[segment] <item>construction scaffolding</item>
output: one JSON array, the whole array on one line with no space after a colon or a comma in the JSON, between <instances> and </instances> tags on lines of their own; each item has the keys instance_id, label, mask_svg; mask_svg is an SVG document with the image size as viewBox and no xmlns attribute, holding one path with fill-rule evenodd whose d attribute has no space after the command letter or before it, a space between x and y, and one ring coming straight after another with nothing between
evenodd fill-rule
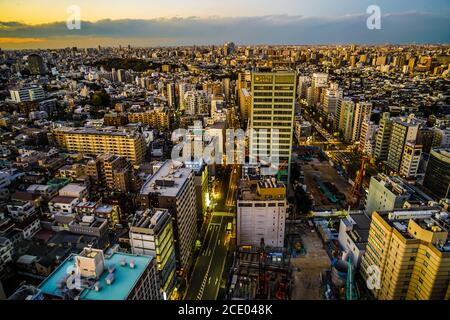
<instances>
[{"instance_id":1,"label":"construction scaffolding","mask_svg":"<svg viewBox=\"0 0 450 320\"><path fill-rule=\"evenodd\" d=\"M265 246L263 240L260 247L248 246L244 246L237 248L236 261L230 288L228 293L228 297L233 300L251 300L255 299L268 300L276 299L281 300L289 299L290 295L292 270L290 264L290 255L285 248L274 248Z\"/></svg>"}]
</instances>

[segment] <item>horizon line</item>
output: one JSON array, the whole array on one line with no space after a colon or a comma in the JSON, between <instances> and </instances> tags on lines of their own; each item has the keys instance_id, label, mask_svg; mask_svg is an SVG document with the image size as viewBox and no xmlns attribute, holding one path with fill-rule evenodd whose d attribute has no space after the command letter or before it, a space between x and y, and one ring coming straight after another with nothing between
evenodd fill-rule
<instances>
[{"instance_id":1,"label":"horizon line","mask_svg":"<svg viewBox=\"0 0 450 320\"><path fill-rule=\"evenodd\" d=\"M363 47L395 46L450 46L450 43L382 43L370 44L354 42L336 43L308 44L255 44L236 43L233 41L227 41L232 42L238 47L252 46L257 47L265 46L272 47L310 47L333 46L343 46L343 47L355 45ZM99 44L95 47L89 46L70 46L54 48L23 48L19 49L7 48L0 48L3 51L22 51L29 50L33 51L42 50L61 50L70 48L85 49L95 49L99 47L104 49L113 48L127 47L139 49L164 48L174 48L203 47L222 46L225 42L218 44L201 44L179 45L166 45L144 46L122 45L121 44L104 46Z\"/></svg>"}]
</instances>

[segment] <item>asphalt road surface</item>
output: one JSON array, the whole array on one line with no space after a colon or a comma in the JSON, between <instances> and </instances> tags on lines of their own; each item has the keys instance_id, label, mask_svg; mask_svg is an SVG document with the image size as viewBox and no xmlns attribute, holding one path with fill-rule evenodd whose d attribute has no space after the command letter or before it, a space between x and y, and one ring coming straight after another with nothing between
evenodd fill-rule
<instances>
[{"instance_id":1,"label":"asphalt road surface","mask_svg":"<svg viewBox=\"0 0 450 320\"><path fill-rule=\"evenodd\" d=\"M186 300L216 300L221 283L222 275L229 245L230 236L226 229L228 223L233 221L233 216L218 213L214 213L208 226L205 238L199 255L196 262L188 288L185 297Z\"/></svg>"}]
</instances>

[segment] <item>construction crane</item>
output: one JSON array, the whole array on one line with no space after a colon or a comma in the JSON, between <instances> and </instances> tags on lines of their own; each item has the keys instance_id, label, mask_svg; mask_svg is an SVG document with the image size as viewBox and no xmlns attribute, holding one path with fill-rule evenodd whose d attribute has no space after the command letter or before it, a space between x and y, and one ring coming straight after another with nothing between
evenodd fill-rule
<instances>
[{"instance_id":1,"label":"construction crane","mask_svg":"<svg viewBox=\"0 0 450 320\"><path fill-rule=\"evenodd\" d=\"M287 174L286 165L287 167L287 162L286 160L279 166L277 174L277 180L280 181L282 175L286 175Z\"/></svg>"},{"instance_id":2,"label":"construction crane","mask_svg":"<svg viewBox=\"0 0 450 320\"><path fill-rule=\"evenodd\" d=\"M353 208L357 208L359 207L362 194L361 190L365 174L365 166L366 162L368 159L367 157L363 157L362 156L360 169L355 179L354 184L351 190L350 199L350 204Z\"/></svg>"}]
</instances>

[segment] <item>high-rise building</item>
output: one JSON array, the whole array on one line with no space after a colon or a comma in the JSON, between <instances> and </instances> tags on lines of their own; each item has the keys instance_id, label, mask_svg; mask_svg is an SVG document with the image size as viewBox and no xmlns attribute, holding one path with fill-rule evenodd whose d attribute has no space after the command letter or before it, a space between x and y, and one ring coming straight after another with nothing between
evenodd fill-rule
<instances>
[{"instance_id":1,"label":"high-rise building","mask_svg":"<svg viewBox=\"0 0 450 320\"><path fill-rule=\"evenodd\" d=\"M382 161L387 160L389 148L390 139L392 130L392 121L388 112L384 112L380 120L378 131L376 135L376 140L374 156L378 161Z\"/></svg>"},{"instance_id":2,"label":"high-rise building","mask_svg":"<svg viewBox=\"0 0 450 320\"><path fill-rule=\"evenodd\" d=\"M412 116L406 118L400 117L393 119L393 123L391 135L387 160L387 164L392 171L399 172L405 148L406 142L416 143L416 141L419 128L424 122Z\"/></svg>"},{"instance_id":3,"label":"high-rise building","mask_svg":"<svg viewBox=\"0 0 450 320\"><path fill-rule=\"evenodd\" d=\"M378 127L374 122L370 121L370 117L366 117L362 123L360 138L359 143L360 141L359 148L360 152L365 154L369 156L369 157L373 156L375 149L376 137L376 133L378 129Z\"/></svg>"},{"instance_id":4,"label":"high-rise building","mask_svg":"<svg viewBox=\"0 0 450 320\"><path fill-rule=\"evenodd\" d=\"M252 74L252 107L250 121L250 127L252 130L249 140L249 154L252 159L260 159L263 157L277 161L289 169L281 173L283 181L287 181L290 172L291 150L292 146L296 90L296 76L295 72L285 71L277 71L273 72L256 72Z\"/></svg>"},{"instance_id":5,"label":"high-rise building","mask_svg":"<svg viewBox=\"0 0 450 320\"><path fill-rule=\"evenodd\" d=\"M355 104L352 100L348 99L343 99L345 100L340 100L340 116L339 120L340 126L339 126L341 133L342 131L344 141L349 142L352 140L353 128L354 122Z\"/></svg>"},{"instance_id":6,"label":"high-rise building","mask_svg":"<svg viewBox=\"0 0 450 320\"><path fill-rule=\"evenodd\" d=\"M117 76L117 72L115 68L112 68L111 71L111 80L112 82L116 82L118 81Z\"/></svg>"},{"instance_id":7,"label":"high-rise building","mask_svg":"<svg viewBox=\"0 0 450 320\"><path fill-rule=\"evenodd\" d=\"M134 186L132 166L131 162L124 157L115 155L110 153L101 154L97 159L99 163L99 179L106 188L108 190L116 192L121 192L125 193L134 190Z\"/></svg>"},{"instance_id":8,"label":"high-rise building","mask_svg":"<svg viewBox=\"0 0 450 320\"><path fill-rule=\"evenodd\" d=\"M448 214L439 207L421 207L421 208L397 210L373 213L366 250L362 259L361 268L363 277L374 285L372 292L378 300L423 300L450 299L450 249L448 224L447 220Z\"/></svg>"},{"instance_id":9,"label":"high-rise building","mask_svg":"<svg viewBox=\"0 0 450 320\"><path fill-rule=\"evenodd\" d=\"M252 99L251 91L250 93L246 88L243 88L239 90L239 101L240 111L241 117L243 121L247 122L251 113Z\"/></svg>"},{"instance_id":10,"label":"high-rise building","mask_svg":"<svg viewBox=\"0 0 450 320\"><path fill-rule=\"evenodd\" d=\"M223 78L222 80L223 92L224 96L225 94L225 100L228 102L230 98L230 92L231 86L230 88L231 82L230 78Z\"/></svg>"},{"instance_id":11,"label":"high-rise building","mask_svg":"<svg viewBox=\"0 0 450 320\"><path fill-rule=\"evenodd\" d=\"M179 102L180 110L185 110L185 96L188 91L189 91L194 87L189 83L188 83L183 82L179 83Z\"/></svg>"},{"instance_id":12,"label":"high-rise building","mask_svg":"<svg viewBox=\"0 0 450 320\"><path fill-rule=\"evenodd\" d=\"M176 262L173 231L172 219L167 209L144 209L146 210L136 212L133 218L133 221L130 227L130 243L133 254L155 257L158 274L158 285L161 296L160 299L166 300L170 298L175 287L176 275Z\"/></svg>"},{"instance_id":13,"label":"high-rise building","mask_svg":"<svg viewBox=\"0 0 450 320\"><path fill-rule=\"evenodd\" d=\"M167 99L169 107L175 107L175 84L173 83L168 83L167 86Z\"/></svg>"},{"instance_id":14,"label":"high-rise building","mask_svg":"<svg viewBox=\"0 0 450 320\"><path fill-rule=\"evenodd\" d=\"M192 255L197 235L196 197L194 175L192 169L180 167L180 164L172 160L167 160L159 168L143 185L140 192L140 203L143 208L163 208L168 209L173 219L174 235L174 239L178 271L183 275L188 272L192 264Z\"/></svg>"},{"instance_id":15,"label":"high-rise building","mask_svg":"<svg viewBox=\"0 0 450 320\"><path fill-rule=\"evenodd\" d=\"M307 91L311 84L311 78L307 76L299 76L298 79L298 90L297 88L298 96L302 99L306 99L307 97Z\"/></svg>"},{"instance_id":16,"label":"high-rise building","mask_svg":"<svg viewBox=\"0 0 450 320\"><path fill-rule=\"evenodd\" d=\"M136 164L142 163L145 153L145 141L143 135L136 131L125 131L101 130L90 128L61 127L53 130L51 136L55 143L60 147L69 151L91 154L99 154L110 153L124 157Z\"/></svg>"},{"instance_id":17,"label":"high-rise building","mask_svg":"<svg viewBox=\"0 0 450 320\"><path fill-rule=\"evenodd\" d=\"M372 215L373 211L381 211L392 210L402 208L404 203L408 200L411 194L405 186L404 182L401 178L394 176L390 177L383 174L379 174L376 176L371 176L365 209L365 210L368 215Z\"/></svg>"},{"instance_id":18,"label":"high-rise building","mask_svg":"<svg viewBox=\"0 0 450 320\"><path fill-rule=\"evenodd\" d=\"M248 89L252 88L251 87L251 77L252 79L251 71L247 70L246 71L238 73L237 86L237 90L239 90L243 88Z\"/></svg>"},{"instance_id":19,"label":"high-rise building","mask_svg":"<svg viewBox=\"0 0 450 320\"><path fill-rule=\"evenodd\" d=\"M337 83L332 83L329 88L324 91L324 98L323 109L324 113L329 114L335 116L337 111L337 107L339 100L343 98L343 93L342 89L339 89Z\"/></svg>"},{"instance_id":20,"label":"high-rise building","mask_svg":"<svg viewBox=\"0 0 450 320\"><path fill-rule=\"evenodd\" d=\"M421 158L422 152L422 145L412 142L406 142L401 163L399 174L406 178L413 178L417 175Z\"/></svg>"},{"instance_id":21,"label":"high-rise building","mask_svg":"<svg viewBox=\"0 0 450 320\"><path fill-rule=\"evenodd\" d=\"M274 247L284 247L285 223L287 205L286 196L286 188L283 183L277 182L275 178L263 180L242 180L239 187L237 205L237 245L244 245L259 246L263 238L266 245Z\"/></svg>"},{"instance_id":22,"label":"high-rise building","mask_svg":"<svg viewBox=\"0 0 450 320\"><path fill-rule=\"evenodd\" d=\"M209 109L211 97L208 91L200 90L193 90L185 93L184 99L186 114L191 115L205 114L209 114Z\"/></svg>"},{"instance_id":23,"label":"high-rise building","mask_svg":"<svg viewBox=\"0 0 450 320\"><path fill-rule=\"evenodd\" d=\"M344 110L349 107L345 106L348 105L354 105L354 102L349 98L343 98L338 100L336 109L334 125L336 130L339 131L344 132ZM353 121L352 124L353 126Z\"/></svg>"},{"instance_id":24,"label":"high-rise building","mask_svg":"<svg viewBox=\"0 0 450 320\"><path fill-rule=\"evenodd\" d=\"M352 142L359 141L361 133L362 125L365 118L368 117L370 120L370 116L372 111L372 104L367 102L361 102L356 104L354 114L354 119L352 137Z\"/></svg>"},{"instance_id":25,"label":"high-rise building","mask_svg":"<svg viewBox=\"0 0 450 320\"><path fill-rule=\"evenodd\" d=\"M326 73L314 73L312 76L311 87L312 95L310 101L308 101L309 105L314 106L319 102L322 91L323 90L327 87L328 83L328 74Z\"/></svg>"},{"instance_id":26,"label":"high-rise building","mask_svg":"<svg viewBox=\"0 0 450 320\"><path fill-rule=\"evenodd\" d=\"M202 226L205 219L209 198L208 189L208 166L204 163L202 159L198 159L200 160L186 161L185 162L186 167L192 169L194 173L196 198L196 205L197 219L198 229L200 230Z\"/></svg>"},{"instance_id":27,"label":"high-rise building","mask_svg":"<svg viewBox=\"0 0 450 320\"><path fill-rule=\"evenodd\" d=\"M45 74L46 70L43 59L40 55L34 54L30 54L27 59L28 63L28 67L31 74L34 75L41 75Z\"/></svg>"},{"instance_id":28,"label":"high-rise building","mask_svg":"<svg viewBox=\"0 0 450 320\"><path fill-rule=\"evenodd\" d=\"M91 248L85 248L79 255L71 255L54 270L39 286L44 298L50 300L158 300L160 296L157 281L157 271L154 256L144 256L115 252L105 255L102 250Z\"/></svg>"},{"instance_id":29,"label":"high-rise building","mask_svg":"<svg viewBox=\"0 0 450 320\"><path fill-rule=\"evenodd\" d=\"M450 185L450 149L433 149L430 154L425 174L423 185L428 189L436 196L440 198L448 197L449 193Z\"/></svg>"},{"instance_id":30,"label":"high-rise building","mask_svg":"<svg viewBox=\"0 0 450 320\"><path fill-rule=\"evenodd\" d=\"M126 71L124 69L120 69L118 70L117 71L117 78L118 82L124 82L122 83L126 82Z\"/></svg>"}]
</instances>

